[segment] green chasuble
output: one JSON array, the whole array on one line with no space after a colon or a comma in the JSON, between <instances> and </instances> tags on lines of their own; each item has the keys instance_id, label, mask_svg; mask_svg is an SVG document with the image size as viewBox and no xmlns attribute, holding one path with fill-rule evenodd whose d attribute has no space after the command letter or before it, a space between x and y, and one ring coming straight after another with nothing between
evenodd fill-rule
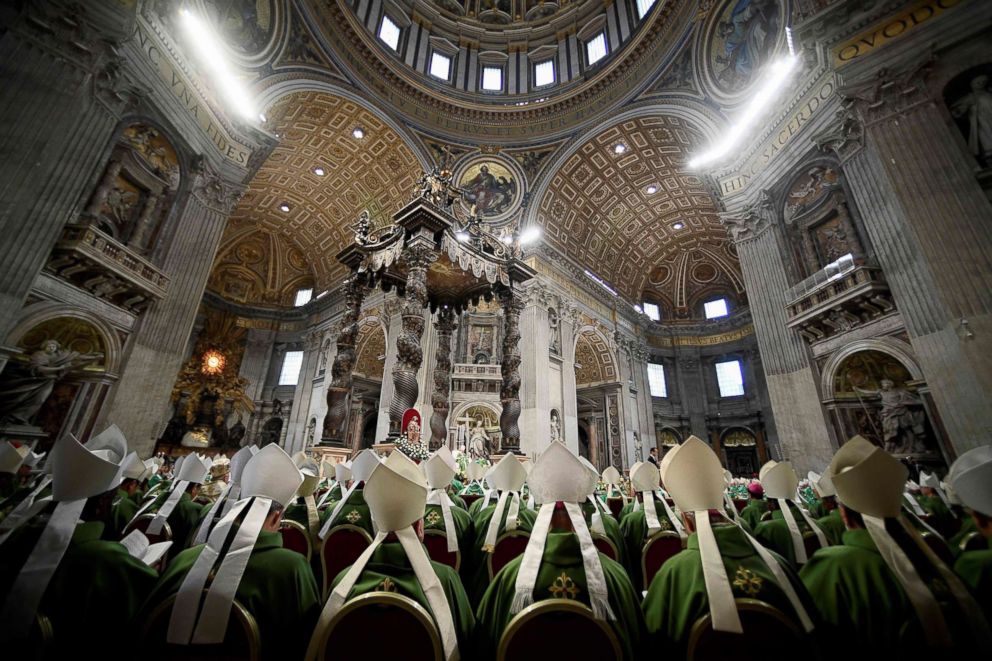
<instances>
[{"instance_id":1,"label":"green chasuble","mask_svg":"<svg viewBox=\"0 0 992 661\"><path fill-rule=\"evenodd\" d=\"M601 513L601 517L606 536L614 545L618 552L618 556L617 561L622 565L626 566L626 550L623 536L620 529L620 525L614 517L610 513ZM583 514L587 524L590 528L591 533L592 516L596 510L595 506L587 500L582 505Z\"/></svg>"},{"instance_id":2,"label":"green chasuble","mask_svg":"<svg viewBox=\"0 0 992 661\"><path fill-rule=\"evenodd\" d=\"M175 507L166 520L172 532L173 546L171 551L177 551L186 547L192 534L196 530L203 515L209 508L194 502L188 493L184 492L181 496ZM157 512L168 498L169 492L160 494L151 510Z\"/></svg>"},{"instance_id":3,"label":"green chasuble","mask_svg":"<svg viewBox=\"0 0 992 661\"><path fill-rule=\"evenodd\" d=\"M976 600L982 608L988 621L992 623L992 540L987 540L991 548L981 550L967 551L960 554L954 566L954 570L969 588ZM967 520L972 520L970 515Z\"/></svg>"},{"instance_id":4,"label":"green chasuble","mask_svg":"<svg viewBox=\"0 0 992 661\"><path fill-rule=\"evenodd\" d=\"M952 554L956 557L962 553L961 544L968 535L979 532L973 517L969 515L965 515L962 519L960 527L957 533L948 540L948 544Z\"/></svg>"},{"instance_id":5,"label":"green chasuble","mask_svg":"<svg viewBox=\"0 0 992 661\"><path fill-rule=\"evenodd\" d=\"M470 546L463 551L463 557L461 573L468 594L473 604L478 604L489 583L488 570L488 560L489 554L482 550L490 522L495 512L495 505L491 505L481 511L474 521L474 539ZM530 534L537 514L527 508L522 499L518 517L518 530ZM497 541L506 530L505 523L510 507L508 500L502 516L496 537Z\"/></svg>"},{"instance_id":6,"label":"green chasuble","mask_svg":"<svg viewBox=\"0 0 992 661\"><path fill-rule=\"evenodd\" d=\"M653 578L643 603L644 614L650 641L648 648L654 650L657 657L684 658L689 637L695 622L710 612L697 533L691 533L687 541L687 548L668 560ZM749 598L761 600L778 609L801 627L799 620L790 602L766 564L762 560L739 527L731 524L714 524L712 528L735 598ZM816 611L798 577L781 557L773 553L789 579L810 616L815 620Z\"/></svg>"},{"instance_id":7,"label":"green chasuble","mask_svg":"<svg viewBox=\"0 0 992 661\"><path fill-rule=\"evenodd\" d=\"M460 495L474 495L483 496L485 492L484 489L480 483L476 481L474 481L463 487L459 492Z\"/></svg>"},{"instance_id":8,"label":"green chasuble","mask_svg":"<svg viewBox=\"0 0 992 661\"><path fill-rule=\"evenodd\" d=\"M867 658L867 650L885 651L893 659L900 639L900 630L908 621L911 629L919 630L914 611L901 585L884 561L867 530L853 529L843 532L842 545L819 549L800 571L800 576L818 609L825 630L823 640L832 640L849 652L856 649L860 657Z\"/></svg>"},{"instance_id":9,"label":"green chasuble","mask_svg":"<svg viewBox=\"0 0 992 661\"><path fill-rule=\"evenodd\" d=\"M475 500L468 508L468 512L474 521L478 518L480 513L485 509L482 504L486 502L484 493L482 497ZM488 505L485 507L490 507L495 505L498 499L498 494L494 494L490 499ZM521 507L523 509L523 498Z\"/></svg>"},{"instance_id":10,"label":"green chasuble","mask_svg":"<svg viewBox=\"0 0 992 661\"><path fill-rule=\"evenodd\" d=\"M824 506L821 499L817 498L811 503L807 503L807 509L812 519L817 520L826 516L827 516L828 512Z\"/></svg>"},{"instance_id":11,"label":"green chasuble","mask_svg":"<svg viewBox=\"0 0 992 661\"><path fill-rule=\"evenodd\" d=\"M289 506L285 511L283 515L283 519L287 519L298 523L307 530L309 523L306 505L302 498L297 498L294 503ZM318 510L318 520L320 517L320 513Z\"/></svg>"},{"instance_id":12,"label":"green chasuble","mask_svg":"<svg viewBox=\"0 0 992 661\"><path fill-rule=\"evenodd\" d=\"M759 524L764 513L769 511L769 506L767 501L763 499L757 499L751 498L739 514L740 518L746 522L750 530L755 530Z\"/></svg>"},{"instance_id":13,"label":"green chasuble","mask_svg":"<svg viewBox=\"0 0 992 661\"><path fill-rule=\"evenodd\" d=\"M139 505L132 499L126 491L118 489L112 506L111 525L104 532L108 539L118 540L123 536L125 528L135 515L139 509Z\"/></svg>"},{"instance_id":14,"label":"green chasuble","mask_svg":"<svg viewBox=\"0 0 992 661\"><path fill-rule=\"evenodd\" d=\"M466 510L453 505L451 509L451 515L454 523L456 536L460 553L464 564L467 551L474 540L474 525ZM440 505L427 505L425 510L424 523L425 530L435 530L446 532L446 526Z\"/></svg>"},{"instance_id":15,"label":"green chasuble","mask_svg":"<svg viewBox=\"0 0 992 661\"><path fill-rule=\"evenodd\" d=\"M816 521L819 526L826 536L830 544L837 545L842 543L842 538L846 528L841 517L839 509L836 508Z\"/></svg>"},{"instance_id":16,"label":"green chasuble","mask_svg":"<svg viewBox=\"0 0 992 661\"><path fill-rule=\"evenodd\" d=\"M350 495L338 515L332 526L348 524L364 529L370 536L375 537L369 508L364 498L363 488L355 488ZM337 502L333 502L320 513L320 523L322 527L335 509Z\"/></svg>"},{"instance_id":17,"label":"green chasuble","mask_svg":"<svg viewBox=\"0 0 992 661\"><path fill-rule=\"evenodd\" d=\"M637 499L631 498L627 502L621 509L619 517L619 521L622 523L625 518L634 511L634 505Z\"/></svg>"},{"instance_id":18,"label":"green chasuble","mask_svg":"<svg viewBox=\"0 0 992 661\"><path fill-rule=\"evenodd\" d=\"M340 483L335 482L335 483L330 490L330 494L325 501L325 505L330 502L338 501L342 498L343 492ZM324 495L321 493L321 497ZM317 498L318 502L320 498Z\"/></svg>"},{"instance_id":19,"label":"green chasuble","mask_svg":"<svg viewBox=\"0 0 992 661\"><path fill-rule=\"evenodd\" d=\"M648 539L648 527L643 508L633 511L623 518L620 527L620 533L623 539L626 567L635 588L639 595L647 586L642 586L643 580L641 562L643 548ZM662 504L656 499L656 509L661 531L675 531L675 527L668 518Z\"/></svg>"},{"instance_id":20,"label":"green chasuble","mask_svg":"<svg viewBox=\"0 0 992 661\"><path fill-rule=\"evenodd\" d=\"M431 613L431 608L404 550L398 541L387 542L381 544L374 552L348 595L349 599L368 593L378 591L394 592L413 599ZM456 633L461 658L467 660L473 658L467 651L472 639L475 628L475 618L467 596L457 573L451 568L441 563L431 562L447 599ZM334 587L340 582L348 570L341 571L333 582Z\"/></svg>"},{"instance_id":21,"label":"green chasuble","mask_svg":"<svg viewBox=\"0 0 992 661\"><path fill-rule=\"evenodd\" d=\"M235 597L255 618L259 627L264 659L302 659L321 608L320 593L315 579L304 557L297 552L282 548L282 539L280 533L262 531L256 541ZM178 554L170 563L145 606L145 610L149 611L169 596L177 593L186 575L206 545L197 545Z\"/></svg>"},{"instance_id":22,"label":"green chasuble","mask_svg":"<svg viewBox=\"0 0 992 661\"><path fill-rule=\"evenodd\" d=\"M767 548L777 553L787 560L792 568L798 568L791 536L788 527L781 510L773 510L771 519L761 522L754 530L754 537ZM790 502L789 506L795 519L800 532L804 537L815 534L800 513L797 506Z\"/></svg>"},{"instance_id":23,"label":"green chasuble","mask_svg":"<svg viewBox=\"0 0 992 661\"><path fill-rule=\"evenodd\" d=\"M453 503L458 507L467 513L468 511L468 506L462 497L458 495L456 490L452 490L448 494Z\"/></svg>"},{"instance_id":24,"label":"green chasuble","mask_svg":"<svg viewBox=\"0 0 992 661\"><path fill-rule=\"evenodd\" d=\"M534 602L560 597L590 604L578 537L572 532L549 532L533 593ZM514 616L510 611L515 592L515 584L522 560L522 556L515 559L503 568L486 591L477 611L476 645L471 659L481 661L494 659L503 632ZM638 607L640 600L622 566L600 553L600 558L608 591L609 604L615 618L608 623L615 633L623 651L623 659L630 661L639 657L645 633L643 616Z\"/></svg>"},{"instance_id":25,"label":"green chasuble","mask_svg":"<svg viewBox=\"0 0 992 661\"><path fill-rule=\"evenodd\" d=\"M946 538L950 537L958 529L959 523L938 495L930 496L921 494L915 497L928 516L930 525Z\"/></svg>"}]
</instances>

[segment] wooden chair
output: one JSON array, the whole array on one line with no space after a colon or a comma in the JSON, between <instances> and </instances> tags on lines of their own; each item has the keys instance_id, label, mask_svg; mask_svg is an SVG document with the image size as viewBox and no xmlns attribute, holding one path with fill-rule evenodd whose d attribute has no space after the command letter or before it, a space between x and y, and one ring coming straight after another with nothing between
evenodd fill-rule
<instances>
[{"instance_id":1,"label":"wooden chair","mask_svg":"<svg viewBox=\"0 0 992 661\"><path fill-rule=\"evenodd\" d=\"M505 531L496 541L493 553L487 554L487 563L489 580L492 581L494 577L504 566L517 557L523 554L529 540L529 534L519 530Z\"/></svg>"},{"instance_id":2,"label":"wooden chair","mask_svg":"<svg viewBox=\"0 0 992 661\"><path fill-rule=\"evenodd\" d=\"M815 533L811 530L810 530L803 533L803 542L807 557L807 558L811 558L815 552L821 548L819 541Z\"/></svg>"},{"instance_id":3,"label":"wooden chair","mask_svg":"<svg viewBox=\"0 0 992 661\"><path fill-rule=\"evenodd\" d=\"M155 607L142 626L140 634L141 657L146 661L190 661L194 660L229 661L245 660L250 661L259 661L261 657L261 641L259 629L255 619L236 599L232 604L231 615L223 643L217 644L178 645L166 642L172 609L175 599L174 594Z\"/></svg>"},{"instance_id":4,"label":"wooden chair","mask_svg":"<svg viewBox=\"0 0 992 661\"><path fill-rule=\"evenodd\" d=\"M411 598L391 592L371 592L349 600L323 628L318 628L313 634L319 642L317 660L357 659L369 657L369 642L374 640L375 650L374 657L384 659L402 659L406 661L443 661L444 655L440 634L430 613L422 606Z\"/></svg>"},{"instance_id":5,"label":"wooden chair","mask_svg":"<svg viewBox=\"0 0 992 661\"><path fill-rule=\"evenodd\" d=\"M959 544L959 550L962 552L976 550L983 550L988 549L988 543L983 535L978 532L971 532L962 538Z\"/></svg>"},{"instance_id":6,"label":"wooden chair","mask_svg":"<svg viewBox=\"0 0 992 661\"><path fill-rule=\"evenodd\" d=\"M447 545L447 536L445 531L434 529L428 529L424 531L424 545L431 560L450 566L457 572L460 568L461 562L461 551L449 552Z\"/></svg>"},{"instance_id":7,"label":"wooden chair","mask_svg":"<svg viewBox=\"0 0 992 661\"><path fill-rule=\"evenodd\" d=\"M677 532L662 530L650 537L645 544L642 551L641 565L644 591L648 589L654 576L666 561L684 549L684 542Z\"/></svg>"},{"instance_id":8,"label":"wooden chair","mask_svg":"<svg viewBox=\"0 0 992 661\"><path fill-rule=\"evenodd\" d=\"M590 608L581 602L565 599L550 599L537 602L523 609L509 622L500 639L497 652L497 661L545 661L550 658L574 659L621 660L622 650L616 634L607 623L595 618Z\"/></svg>"},{"instance_id":9,"label":"wooden chair","mask_svg":"<svg viewBox=\"0 0 992 661\"><path fill-rule=\"evenodd\" d=\"M619 562L619 552L615 545L609 538L604 535L596 533L591 533L592 540L598 551L613 560Z\"/></svg>"},{"instance_id":10,"label":"wooden chair","mask_svg":"<svg viewBox=\"0 0 992 661\"><path fill-rule=\"evenodd\" d=\"M362 528L349 524L341 524L331 528L320 547L321 565L323 576L323 593L325 600L330 592L333 581L340 572L354 563L365 549L372 543L372 539L368 532Z\"/></svg>"},{"instance_id":11,"label":"wooden chair","mask_svg":"<svg viewBox=\"0 0 992 661\"><path fill-rule=\"evenodd\" d=\"M619 497L612 497L607 499L606 503L608 508L612 514L619 522L620 516L624 506L623 498Z\"/></svg>"},{"instance_id":12,"label":"wooden chair","mask_svg":"<svg viewBox=\"0 0 992 661\"><path fill-rule=\"evenodd\" d=\"M284 519L280 523L279 531L281 535L284 548L296 551L305 556L308 562L311 558L312 554L312 543L309 534L302 524L296 521Z\"/></svg>"},{"instance_id":13,"label":"wooden chair","mask_svg":"<svg viewBox=\"0 0 992 661\"><path fill-rule=\"evenodd\" d=\"M811 658L811 640L796 623L781 611L766 603L755 599L739 598L735 600L744 633L739 634L713 631L711 617L708 612L696 621L690 633L686 657L687 661L698 661L719 660L732 658L736 661L754 660L769 661L781 661L798 658Z\"/></svg>"}]
</instances>

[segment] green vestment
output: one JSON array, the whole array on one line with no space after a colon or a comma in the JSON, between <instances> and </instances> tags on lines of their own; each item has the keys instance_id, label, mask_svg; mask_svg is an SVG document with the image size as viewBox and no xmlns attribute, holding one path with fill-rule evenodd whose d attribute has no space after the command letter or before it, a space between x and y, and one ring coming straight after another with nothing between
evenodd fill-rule
<instances>
[{"instance_id":1,"label":"green vestment","mask_svg":"<svg viewBox=\"0 0 992 661\"><path fill-rule=\"evenodd\" d=\"M109 536L108 539L118 540L124 535L124 531L129 522L133 519L140 506L134 502L127 492L119 489L112 504L111 525L105 529L104 534Z\"/></svg>"},{"instance_id":2,"label":"green vestment","mask_svg":"<svg viewBox=\"0 0 992 661\"><path fill-rule=\"evenodd\" d=\"M846 528L840 514L839 508L835 508L823 517L817 519L817 523L826 536L831 545L837 545L842 543L842 538Z\"/></svg>"},{"instance_id":3,"label":"green vestment","mask_svg":"<svg viewBox=\"0 0 992 661\"><path fill-rule=\"evenodd\" d=\"M769 506L767 501L763 499L759 499L751 498L739 514L740 518L747 523L750 530L755 530L760 522L764 513L769 511Z\"/></svg>"},{"instance_id":4,"label":"green vestment","mask_svg":"<svg viewBox=\"0 0 992 661\"><path fill-rule=\"evenodd\" d=\"M767 548L776 552L788 561L791 567L798 568L796 557L791 535L781 510L776 509L772 513L771 519L761 522L754 530L754 537ZM799 529L804 538L815 534L800 513L798 507L790 501L789 506Z\"/></svg>"},{"instance_id":5,"label":"green vestment","mask_svg":"<svg viewBox=\"0 0 992 661\"><path fill-rule=\"evenodd\" d=\"M548 535L533 593L534 602L555 598L571 599L589 605L590 601L578 537L572 532L552 532ZM522 556L508 563L500 572L486 591L477 610L478 623L474 653L470 658L481 661L487 661L495 658L500 639L506 627L515 615L509 611L515 594L515 585L522 560ZM608 591L609 603L615 619L607 623L615 633L623 651L623 658L628 661L639 657L645 633L643 617L638 607L640 600L622 566L600 553L600 558Z\"/></svg>"},{"instance_id":6,"label":"green vestment","mask_svg":"<svg viewBox=\"0 0 992 661\"><path fill-rule=\"evenodd\" d=\"M302 659L321 608L320 592L312 572L304 557L297 552L282 548L282 539L280 533L262 531L255 543L236 593L236 598L254 617L259 627L264 659ZM146 604L146 610L150 610L169 596L177 592L205 545L198 545L175 555Z\"/></svg>"},{"instance_id":7,"label":"green vestment","mask_svg":"<svg viewBox=\"0 0 992 661\"><path fill-rule=\"evenodd\" d=\"M189 493L184 492L181 496L175 507L166 520L171 530L174 544L171 551L175 552L187 546L191 535L197 528L202 517L209 508L196 503L192 499ZM158 511L169 497L169 491L158 496L154 505L150 509L154 512Z\"/></svg>"},{"instance_id":8,"label":"green vestment","mask_svg":"<svg viewBox=\"0 0 992 661\"><path fill-rule=\"evenodd\" d=\"M481 510L474 520L474 540L470 546L463 551L463 559L461 573L468 594L473 604L478 604L489 583L488 568L488 554L483 549L489 525L495 511L495 504ZM518 516L518 525L517 530L529 534L532 529L536 516L532 510L527 509L522 500ZM496 537L497 541L506 531L505 524L510 507L509 499L504 509Z\"/></svg>"},{"instance_id":9,"label":"green vestment","mask_svg":"<svg viewBox=\"0 0 992 661\"><path fill-rule=\"evenodd\" d=\"M626 549L623 536L621 532L620 525L615 518L609 513L604 513L600 510L605 535L613 544L616 547L618 554L617 560L622 566L626 566ZM582 511L587 524L592 532L592 515L597 511L595 506L587 500L582 503Z\"/></svg>"},{"instance_id":10,"label":"green vestment","mask_svg":"<svg viewBox=\"0 0 992 661\"><path fill-rule=\"evenodd\" d=\"M932 496L921 494L915 497L929 517L928 523L942 535L949 539L957 530L960 524L958 520L954 517L943 501L939 496L935 495Z\"/></svg>"},{"instance_id":11,"label":"green vestment","mask_svg":"<svg viewBox=\"0 0 992 661\"><path fill-rule=\"evenodd\" d=\"M948 540L948 545L953 555L956 557L962 553L961 544L968 535L979 532L973 517L968 514L962 518L960 529Z\"/></svg>"},{"instance_id":12,"label":"green vestment","mask_svg":"<svg viewBox=\"0 0 992 661\"><path fill-rule=\"evenodd\" d=\"M455 534L458 542L458 546L464 563L467 552L474 540L474 525L466 510L456 506L451 507L451 514L455 529ZM446 526L440 505L427 505L425 510L424 523L425 530L438 530L446 533Z\"/></svg>"},{"instance_id":13,"label":"green vestment","mask_svg":"<svg viewBox=\"0 0 992 661\"><path fill-rule=\"evenodd\" d=\"M981 550L967 551L960 554L954 566L954 570L969 588L983 610L988 621L992 624L992 540L987 540L991 548ZM970 515L967 520L972 520Z\"/></svg>"},{"instance_id":14,"label":"green vestment","mask_svg":"<svg viewBox=\"0 0 992 661\"><path fill-rule=\"evenodd\" d=\"M364 529L370 536L375 537L369 508L364 498L363 488L354 488L331 527L348 524ZM338 502L333 502L321 513L320 521L322 527L333 512Z\"/></svg>"},{"instance_id":15,"label":"green vestment","mask_svg":"<svg viewBox=\"0 0 992 661\"><path fill-rule=\"evenodd\" d=\"M624 517L620 525L620 533L624 541L624 555L626 562L626 568L633 584L639 595L646 588L643 584L643 575L641 567L642 551L648 539L648 528L643 507L633 512ZM655 497L655 502L658 519L661 531L677 531L668 517L661 502Z\"/></svg>"},{"instance_id":16,"label":"green vestment","mask_svg":"<svg viewBox=\"0 0 992 661\"><path fill-rule=\"evenodd\" d=\"M656 652L658 658L664 657L666 652L673 658L684 658L689 637L695 622L710 612L697 533L691 533L687 541L687 547L664 564L652 580L643 604L646 625L651 641L648 647ZM798 616L772 573L738 526L730 524L714 524L712 528L735 598L748 598L761 600L778 609L801 627ZM799 578L782 558L773 553L812 618L815 618L815 610Z\"/></svg>"}]
</instances>

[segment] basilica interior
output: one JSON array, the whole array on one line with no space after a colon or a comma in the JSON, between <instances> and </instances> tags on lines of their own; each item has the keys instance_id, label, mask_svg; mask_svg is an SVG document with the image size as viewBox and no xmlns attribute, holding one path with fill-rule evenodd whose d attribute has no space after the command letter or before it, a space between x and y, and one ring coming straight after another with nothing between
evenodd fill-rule
<instances>
[{"instance_id":1,"label":"basilica interior","mask_svg":"<svg viewBox=\"0 0 992 661\"><path fill-rule=\"evenodd\" d=\"M789 461L800 475L823 471L848 439L859 435L914 468L943 474L959 455L988 443L992 427L992 3L975 0L603 0L42 0L4 3L0 19L0 438L47 452L69 435L82 442L115 424L140 457L233 456L241 447L271 445L334 462L406 442L411 414L426 452L443 447L475 459L513 453L530 463L557 441L601 471L660 458L693 436L703 440L735 478L753 478L767 461Z\"/></svg>"}]
</instances>

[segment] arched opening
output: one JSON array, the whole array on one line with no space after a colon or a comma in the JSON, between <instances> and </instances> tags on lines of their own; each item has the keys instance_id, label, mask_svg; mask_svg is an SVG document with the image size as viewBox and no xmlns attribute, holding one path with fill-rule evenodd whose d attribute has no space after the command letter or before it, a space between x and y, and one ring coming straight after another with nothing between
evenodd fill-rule
<instances>
[{"instance_id":1,"label":"arched opening","mask_svg":"<svg viewBox=\"0 0 992 661\"><path fill-rule=\"evenodd\" d=\"M734 476L743 477L751 477L756 475L760 467L760 462L757 449L757 438L751 430L743 427L732 427L721 433L721 444L724 454L726 467Z\"/></svg>"}]
</instances>

